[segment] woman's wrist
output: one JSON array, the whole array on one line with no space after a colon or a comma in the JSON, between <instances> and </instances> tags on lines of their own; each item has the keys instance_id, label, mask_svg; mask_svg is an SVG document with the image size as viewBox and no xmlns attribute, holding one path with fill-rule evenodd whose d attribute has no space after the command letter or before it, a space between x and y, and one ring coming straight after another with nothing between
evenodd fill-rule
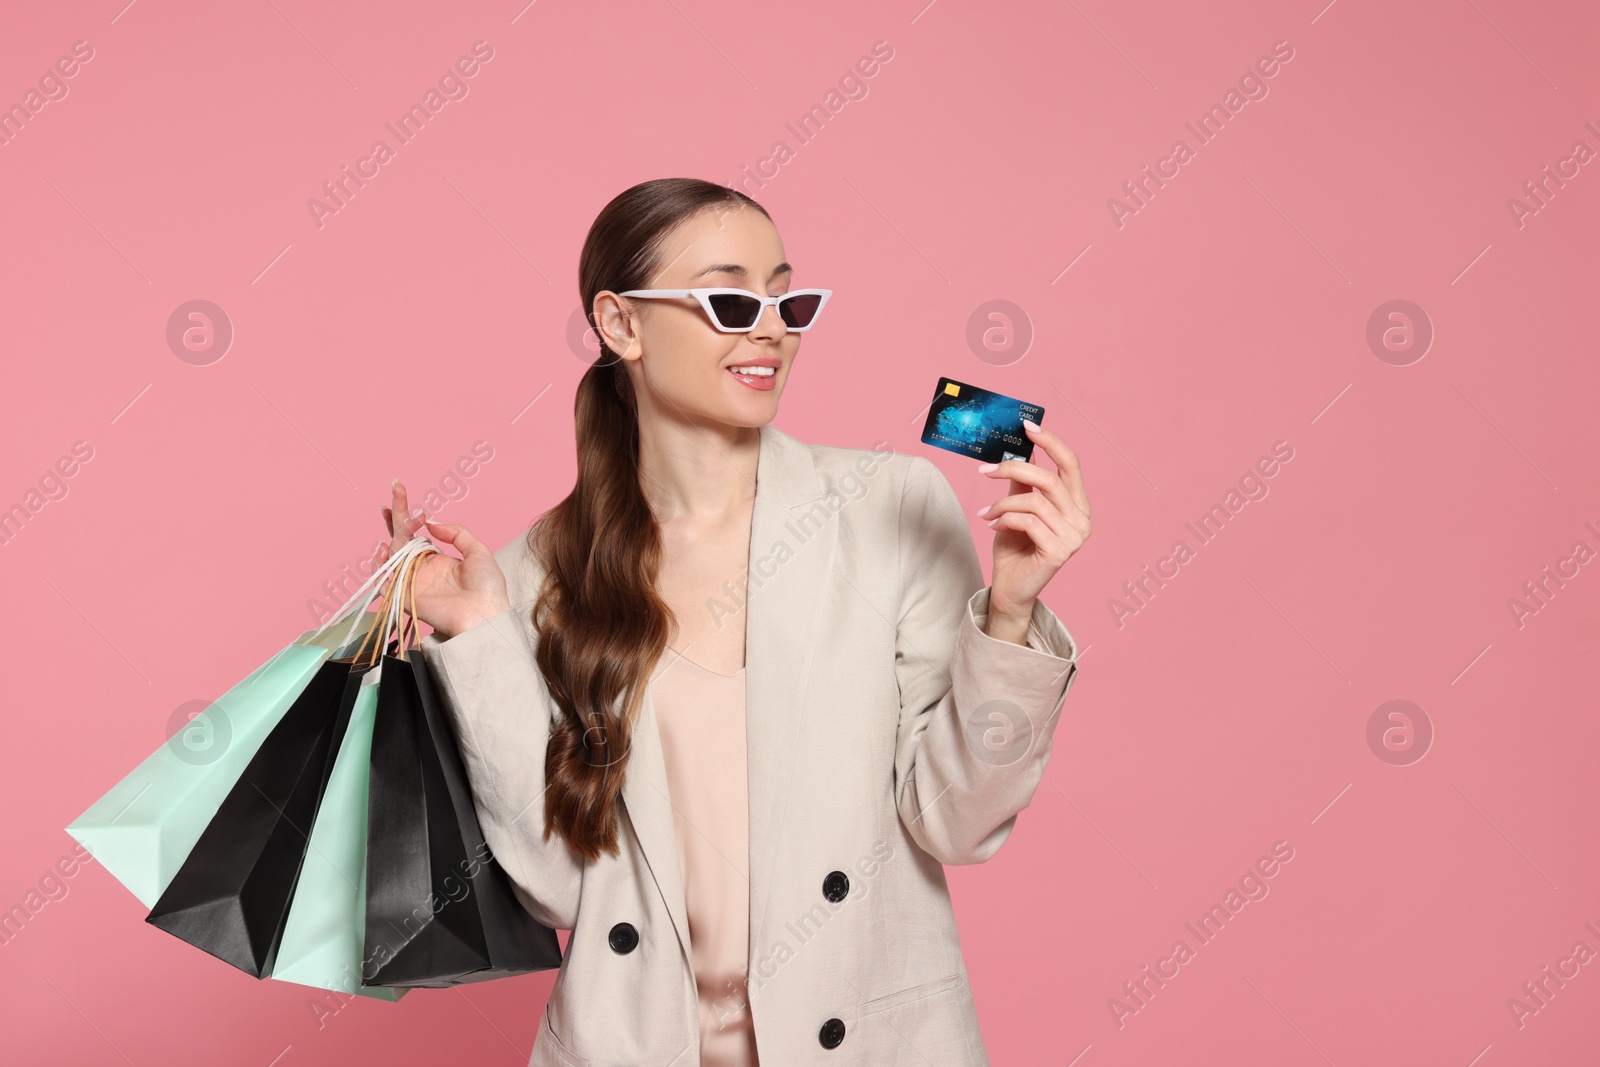
<instances>
[{"instance_id":1,"label":"woman's wrist","mask_svg":"<svg viewBox=\"0 0 1600 1067\"><path fill-rule=\"evenodd\" d=\"M985 622L984 632L995 639L1025 645L1033 613L1033 602L1029 603L1024 611L995 603L991 589L989 609Z\"/></svg>"},{"instance_id":2,"label":"woman's wrist","mask_svg":"<svg viewBox=\"0 0 1600 1067\"><path fill-rule=\"evenodd\" d=\"M510 610L509 600L503 596L475 604L470 604L458 618L447 621L442 627L435 627L435 632L442 641L459 635Z\"/></svg>"},{"instance_id":3,"label":"woman's wrist","mask_svg":"<svg viewBox=\"0 0 1600 1067\"><path fill-rule=\"evenodd\" d=\"M989 637L1021 645L1026 645L1031 616L1019 616L990 614L986 620L984 631Z\"/></svg>"}]
</instances>

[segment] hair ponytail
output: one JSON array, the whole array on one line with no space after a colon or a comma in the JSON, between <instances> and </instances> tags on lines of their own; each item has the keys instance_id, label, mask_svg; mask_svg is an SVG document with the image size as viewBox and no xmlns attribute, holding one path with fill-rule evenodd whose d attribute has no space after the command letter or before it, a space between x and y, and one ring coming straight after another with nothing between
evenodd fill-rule
<instances>
[{"instance_id":1,"label":"hair ponytail","mask_svg":"<svg viewBox=\"0 0 1600 1067\"><path fill-rule=\"evenodd\" d=\"M563 715L553 725L546 755L545 835L558 832L587 860L618 849L619 801L630 750L631 733L653 668L667 644L672 613L655 589L662 553L660 529L638 482L639 438L637 405L624 362L606 347L602 337L600 354L578 383L574 405L577 458L577 482L568 496L540 518L528 532L528 546L544 568L544 582L533 610L538 666ZM648 180L625 191L608 203L592 224L579 259L580 293L592 327L596 294L646 287L659 265L663 239L676 226L703 209L766 211L742 192L699 179Z\"/></svg>"}]
</instances>

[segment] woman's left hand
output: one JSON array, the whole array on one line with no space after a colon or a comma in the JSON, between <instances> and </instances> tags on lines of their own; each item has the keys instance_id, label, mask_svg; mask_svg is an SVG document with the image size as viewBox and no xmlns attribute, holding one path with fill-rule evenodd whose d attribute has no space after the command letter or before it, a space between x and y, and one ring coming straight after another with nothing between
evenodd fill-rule
<instances>
[{"instance_id":1,"label":"woman's left hand","mask_svg":"<svg viewBox=\"0 0 1600 1067\"><path fill-rule=\"evenodd\" d=\"M1051 471L1025 460L1007 460L982 473L991 478L1009 478L1011 493L978 513L995 531L989 612L991 620L998 617L1026 621L1031 617L1034 601L1063 564L1083 545L1091 533L1090 506L1084 487L1078 456L1055 434L1038 426L1024 425L1030 439L1054 461L1057 470Z\"/></svg>"}]
</instances>

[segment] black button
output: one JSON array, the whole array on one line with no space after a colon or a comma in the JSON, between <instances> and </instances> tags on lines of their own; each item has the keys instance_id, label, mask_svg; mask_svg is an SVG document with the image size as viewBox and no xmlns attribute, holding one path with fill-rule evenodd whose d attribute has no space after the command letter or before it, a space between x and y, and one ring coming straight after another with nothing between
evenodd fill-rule
<instances>
[{"instance_id":1,"label":"black button","mask_svg":"<svg viewBox=\"0 0 1600 1067\"><path fill-rule=\"evenodd\" d=\"M839 902L845 899L849 889L849 879L843 872L835 870L829 873L823 883L823 891L825 898L831 902Z\"/></svg>"},{"instance_id":2,"label":"black button","mask_svg":"<svg viewBox=\"0 0 1600 1067\"><path fill-rule=\"evenodd\" d=\"M619 922L610 929L608 938L611 949L620 954L626 954L632 951L639 943L639 936L635 927L627 922Z\"/></svg>"},{"instance_id":3,"label":"black button","mask_svg":"<svg viewBox=\"0 0 1600 1067\"><path fill-rule=\"evenodd\" d=\"M839 1018L829 1018L822 1026L819 1033L819 1040L823 1048L834 1049L842 1043L845 1033L845 1026Z\"/></svg>"}]
</instances>

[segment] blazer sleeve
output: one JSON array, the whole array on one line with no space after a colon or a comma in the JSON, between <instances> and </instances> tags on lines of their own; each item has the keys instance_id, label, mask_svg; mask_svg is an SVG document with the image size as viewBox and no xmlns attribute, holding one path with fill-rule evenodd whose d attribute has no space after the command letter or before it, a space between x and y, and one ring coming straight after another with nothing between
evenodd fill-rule
<instances>
[{"instance_id":1,"label":"blazer sleeve","mask_svg":"<svg viewBox=\"0 0 1600 1067\"><path fill-rule=\"evenodd\" d=\"M545 756L552 722L560 712L545 685L534 656L535 633L531 619L532 601L512 593L513 607L445 640L430 632L420 644L440 697L452 718L480 824L489 848L508 876L519 901L538 921L554 929L571 929L575 926L584 860L558 833L544 839ZM522 547L520 537L495 555L509 577Z\"/></svg>"},{"instance_id":2,"label":"blazer sleeve","mask_svg":"<svg viewBox=\"0 0 1600 1067\"><path fill-rule=\"evenodd\" d=\"M900 604L896 638L896 673L901 703L895 754L896 805L901 820L918 845L947 866L985 862L999 850L1043 777L1059 712L1076 674L1076 644L1057 616L1040 600L1035 601L1025 646L984 634L991 588L984 584L971 530L956 494L938 468L921 456L912 458L903 488L898 524Z\"/></svg>"}]
</instances>

